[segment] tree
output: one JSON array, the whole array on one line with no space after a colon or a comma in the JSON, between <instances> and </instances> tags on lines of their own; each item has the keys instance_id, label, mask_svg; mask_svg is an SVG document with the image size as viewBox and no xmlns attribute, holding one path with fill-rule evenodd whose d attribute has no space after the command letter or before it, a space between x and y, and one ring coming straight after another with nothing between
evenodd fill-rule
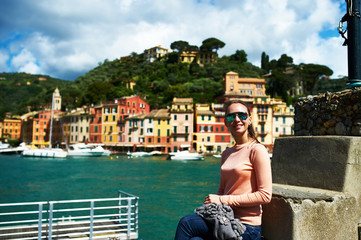
<instances>
[{"instance_id":1,"label":"tree","mask_svg":"<svg viewBox=\"0 0 361 240\"><path fill-rule=\"evenodd\" d=\"M216 38L207 38L209 39L205 39L202 43L202 46L199 48L203 51L213 51L217 52L217 50L224 47L225 45L225 43Z\"/></svg>"},{"instance_id":2,"label":"tree","mask_svg":"<svg viewBox=\"0 0 361 240\"><path fill-rule=\"evenodd\" d=\"M236 50L235 54L231 55L230 58L231 60L236 61L242 63L248 62L247 61L247 55L245 51L243 50Z\"/></svg>"},{"instance_id":3,"label":"tree","mask_svg":"<svg viewBox=\"0 0 361 240\"><path fill-rule=\"evenodd\" d=\"M324 76L331 76L334 72L329 68L327 66L315 64L306 64L302 63L299 65L300 69L300 75L303 80L304 84L304 92L312 95L313 94L316 87L317 83L323 75Z\"/></svg>"},{"instance_id":4,"label":"tree","mask_svg":"<svg viewBox=\"0 0 361 240\"><path fill-rule=\"evenodd\" d=\"M176 41L172 43L171 42L170 48L174 50L176 50L179 52L177 53L182 53L183 51L188 49L190 46L188 42L186 41L178 40L180 41Z\"/></svg>"},{"instance_id":5,"label":"tree","mask_svg":"<svg viewBox=\"0 0 361 240\"><path fill-rule=\"evenodd\" d=\"M261 68L267 72L269 72L270 68L269 70L269 56L264 52L262 52L261 61Z\"/></svg>"}]
</instances>

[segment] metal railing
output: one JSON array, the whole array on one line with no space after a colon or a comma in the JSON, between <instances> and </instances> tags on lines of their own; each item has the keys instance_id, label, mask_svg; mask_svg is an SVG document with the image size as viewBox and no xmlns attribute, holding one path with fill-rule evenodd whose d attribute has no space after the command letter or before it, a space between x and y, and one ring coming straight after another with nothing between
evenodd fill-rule
<instances>
[{"instance_id":1,"label":"metal railing","mask_svg":"<svg viewBox=\"0 0 361 240\"><path fill-rule=\"evenodd\" d=\"M119 190L117 198L92 199L78 200L51 201L47 202L9 203L0 204L0 239L19 239L23 240L38 239L78 239L138 239L138 197Z\"/></svg>"}]
</instances>

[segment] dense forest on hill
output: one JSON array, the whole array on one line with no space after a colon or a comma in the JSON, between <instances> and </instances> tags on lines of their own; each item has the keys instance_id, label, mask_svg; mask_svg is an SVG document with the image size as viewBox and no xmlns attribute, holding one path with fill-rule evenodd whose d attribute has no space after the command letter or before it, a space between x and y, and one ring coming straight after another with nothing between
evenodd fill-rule
<instances>
[{"instance_id":1,"label":"dense forest on hill","mask_svg":"<svg viewBox=\"0 0 361 240\"><path fill-rule=\"evenodd\" d=\"M223 78L228 71L238 72L240 77L253 77L258 78L267 73L271 73L267 79L267 93L274 97L281 97L291 105L297 98L288 97L287 90L296 85L300 79L304 82L305 94L314 94L327 91L338 91L343 90L347 79L330 80L326 77L332 75L332 70L325 66L312 64L305 64L295 65L292 58L284 54L278 59L270 60L264 52L261 57L261 68L253 65L247 59L247 53L243 50L237 50L233 55L220 57L217 62L201 66L196 63L180 63L169 57L150 63L145 60L143 54L132 53L126 62L116 59L111 61L106 59L96 67L74 81L66 81L46 76L21 73L0 73L0 118L4 117L6 112L11 112L15 115L27 112L27 106L31 106L31 110L38 110L47 105L51 100L51 94L57 86L61 93L63 110L67 110L85 105L98 104L99 102L136 94L144 98L150 105L152 109L163 108L170 105L173 97L192 97L196 103L207 103L216 102L218 97L223 96ZM130 82L136 83L133 89L126 88Z\"/></svg>"}]
</instances>

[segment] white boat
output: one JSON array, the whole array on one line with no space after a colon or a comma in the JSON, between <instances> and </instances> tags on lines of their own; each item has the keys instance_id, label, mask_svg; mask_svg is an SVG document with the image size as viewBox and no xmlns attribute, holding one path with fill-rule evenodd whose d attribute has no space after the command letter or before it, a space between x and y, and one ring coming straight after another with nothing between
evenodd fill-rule
<instances>
[{"instance_id":1,"label":"white boat","mask_svg":"<svg viewBox=\"0 0 361 240\"><path fill-rule=\"evenodd\" d=\"M7 143L2 143L0 140L0 149L7 149L11 146Z\"/></svg>"},{"instance_id":2,"label":"white boat","mask_svg":"<svg viewBox=\"0 0 361 240\"><path fill-rule=\"evenodd\" d=\"M220 154L214 154L213 157L217 158L221 158L223 156Z\"/></svg>"},{"instance_id":3,"label":"white boat","mask_svg":"<svg viewBox=\"0 0 361 240\"><path fill-rule=\"evenodd\" d=\"M93 146L82 143L76 143L78 144L73 144L69 146L68 152L70 157L84 157L97 156L101 156L104 154L105 150L100 146Z\"/></svg>"},{"instance_id":4,"label":"white boat","mask_svg":"<svg viewBox=\"0 0 361 240\"><path fill-rule=\"evenodd\" d=\"M10 148L0 148L0 154L4 154L8 155L13 154L19 154L26 150L28 150L32 147L28 146L27 147L25 143L21 143L18 147L12 148L8 147Z\"/></svg>"},{"instance_id":5,"label":"white boat","mask_svg":"<svg viewBox=\"0 0 361 240\"><path fill-rule=\"evenodd\" d=\"M65 151L59 148L46 148L44 149L34 149L26 150L22 152L22 156L27 157L37 157L54 158L64 158L68 157L68 152Z\"/></svg>"},{"instance_id":6,"label":"white boat","mask_svg":"<svg viewBox=\"0 0 361 240\"><path fill-rule=\"evenodd\" d=\"M27 157L36 157L55 158L64 158L68 157L68 152L63 150L60 148L52 148L51 142L52 138L53 119L54 99L54 94L53 92L52 99L51 117L50 126L50 132L48 148L33 148L29 150L26 150L22 152L22 156Z\"/></svg>"},{"instance_id":7,"label":"white boat","mask_svg":"<svg viewBox=\"0 0 361 240\"><path fill-rule=\"evenodd\" d=\"M127 152L127 156L130 158L135 157L139 157L150 156L151 154L147 152L139 151L141 152Z\"/></svg>"},{"instance_id":8,"label":"white boat","mask_svg":"<svg viewBox=\"0 0 361 240\"><path fill-rule=\"evenodd\" d=\"M171 160L181 160L185 161L192 160L203 160L203 155L200 154L195 152L183 151L179 151L177 152L173 152L169 154Z\"/></svg>"}]
</instances>

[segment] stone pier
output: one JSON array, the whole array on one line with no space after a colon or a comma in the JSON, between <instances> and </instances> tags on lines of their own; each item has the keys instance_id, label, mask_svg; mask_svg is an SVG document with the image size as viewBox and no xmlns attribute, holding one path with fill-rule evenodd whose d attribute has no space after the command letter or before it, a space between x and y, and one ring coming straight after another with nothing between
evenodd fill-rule
<instances>
[{"instance_id":1,"label":"stone pier","mask_svg":"<svg viewBox=\"0 0 361 240\"><path fill-rule=\"evenodd\" d=\"M360 135L358 129L361 116L361 106L358 102L361 90L351 90L342 92L313 97L302 100L296 104L295 129L296 135L304 135L294 137L280 138L275 141L272 162L273 186L273 195L271 203L264 206L262 232L266 240L301 240L308 239L357 240L360 236L361 210L361 137L348 135ZM331 121L335 123L330 125Z\"/></svg>"}]
</instances>

